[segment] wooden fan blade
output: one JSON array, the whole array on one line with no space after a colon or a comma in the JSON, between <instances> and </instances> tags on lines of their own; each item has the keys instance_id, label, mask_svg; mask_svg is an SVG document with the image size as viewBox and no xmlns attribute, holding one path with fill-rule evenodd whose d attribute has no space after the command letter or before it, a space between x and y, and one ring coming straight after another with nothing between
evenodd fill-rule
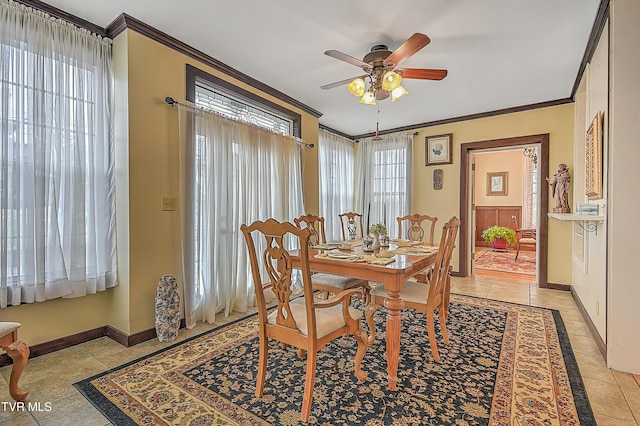
<instances>
[{"instance_id":1,"label":"wooden fan blade","mask_svg":"<svg viewBox=\"0 0 640 426\"><path fill-rule=\"evenodd\" d=\"M403 44L384 60L384 65L387 66L393 64L392 66L396 67L425 46L430 43L430 39L425 35L420 33L416 33L409 37Z\"/></svg>"},{"instance_id":2,"label":"wooden fan blade","mask_svg":"<svg viewBox=\"0 0 640 426\"><path fill-rule=\"evenodd\" d=\"M321 86L321 89L328 90L326 89L331 89L337 87L348 84L357 78L363 78L363 80L365 76L356 76L351 78L336 82Z\"/></svg>"},{"instance_id":3,"label":"wooden fan blade","mask_svg":"<svg viewBox=\"0 0 640 426\"><path fill-rule=\"evenodd\" d=\"M441 80L447 76L448 71L443 69L427 69L405 68L406 69L395 70L404 78L414 79L437 80Z\"/></svg>"},{"instance_id":4,"label":"wooden fan blade","mask_svg":"<svg viewBox=\"0 0 640 426\"><path fill-rule=\"evenodd\" d=\"M371 68L371 66L361 60L336 50L328 50L324 52L326 55L362 68L366 70Z\"/></svg>"}]
</instances>

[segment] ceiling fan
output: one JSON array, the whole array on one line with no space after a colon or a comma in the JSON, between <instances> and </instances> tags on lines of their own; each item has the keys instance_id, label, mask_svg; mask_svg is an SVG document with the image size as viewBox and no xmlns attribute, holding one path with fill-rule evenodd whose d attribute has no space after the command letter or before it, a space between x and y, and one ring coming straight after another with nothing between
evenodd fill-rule
<instances>
[{"instance_id":1,"label":"ceiling fan","mask_svg":"<svg viewBox=\"0 0 640 426\"><path fill-rule=\"evenodd\" d=\"M372 47L370 52L361 60L336 50L326 50L326 55L362 68L365 74L322 86L321 89L331 89L346 84L350 93L361 98L360 102L367 104L375 105L377 100L387 99L390 95L393 103L405 96L408 92L401 84L402 79L442 80L447 74L447 70L433 69L406 68L402 69L397 68L400 64L431 42L425 34L415 33L410 37L397 49L393 52L389 51L387 45L376 45ZM364 80L368 80L369 84L368 89Z\"/></svg>"}]
</instances>

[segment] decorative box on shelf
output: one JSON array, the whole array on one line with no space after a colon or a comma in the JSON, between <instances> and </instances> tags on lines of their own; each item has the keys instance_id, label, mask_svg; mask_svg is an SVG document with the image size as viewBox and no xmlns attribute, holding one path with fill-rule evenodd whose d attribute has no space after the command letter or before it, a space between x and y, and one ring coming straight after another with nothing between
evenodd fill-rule
<instances>
[{"instance_id":1,"label":"decorative box on shelf","mask_svg":"<svg viewBox=\"0 0 640 426\"><path fill-rule=\"evenodd\" d=\"M599 205L595 204L577 204L576 207L576 214L581 215L590 215L597 216L599 212Z\"/></svg>"}]
</instances>

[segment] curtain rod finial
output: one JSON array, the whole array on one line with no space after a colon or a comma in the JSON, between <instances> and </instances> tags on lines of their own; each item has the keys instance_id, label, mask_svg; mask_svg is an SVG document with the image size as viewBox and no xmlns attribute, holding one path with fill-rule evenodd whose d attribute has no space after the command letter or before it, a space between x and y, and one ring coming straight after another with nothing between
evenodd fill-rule
<instances>
[{"instance_id":1,"label":"curtain rod finial","mask_svg":"<svg viewBox=\"0 0 640 426\"><path fill-rule=\"evenodd\" d=\"M177 102L171 97L166 97L165 100L166 103L172 106Z\"/></svg>"}]
</instances>

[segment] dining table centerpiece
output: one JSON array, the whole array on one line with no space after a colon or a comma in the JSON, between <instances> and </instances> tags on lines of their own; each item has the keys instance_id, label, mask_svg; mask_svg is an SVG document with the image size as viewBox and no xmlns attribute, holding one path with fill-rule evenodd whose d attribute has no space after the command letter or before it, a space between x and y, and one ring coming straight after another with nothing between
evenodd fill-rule
<instances>
[{"instance_id":1,"label":"dining table centerpiece","mask_svg":"<svg viewBox=\"0 0 640 426\"><path fill-rule=\"evenodd\" d=\"M379 249L381 245L380 240L381 236L387 236L387 228L384 224L379 222L374 224L370 227L369 231L373 236L373 249L375 250Z\"/></svg>"}]
</instances>

